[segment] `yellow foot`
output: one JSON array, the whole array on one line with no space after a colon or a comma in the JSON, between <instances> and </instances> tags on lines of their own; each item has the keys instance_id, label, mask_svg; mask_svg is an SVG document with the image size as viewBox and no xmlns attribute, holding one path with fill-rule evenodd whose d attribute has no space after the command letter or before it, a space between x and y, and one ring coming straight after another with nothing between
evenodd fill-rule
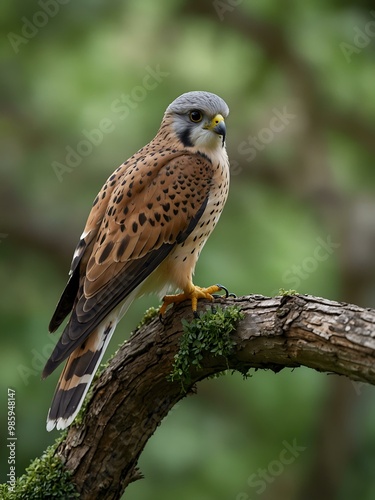
<instances>
[{"instance_id":1,"label":"yellow foot","mask_svg":"<svg viewBox=\"0 0 375 500\"><path fill-rule=\"evenodd\" d=\"M199 299L207 299L211 301L215 298L212 294L213 294L224 289L225 293L225 298L229 296L228 290L224 286L217 284L207 288L203 288L193 285L180 294L174 295L166 295L163 299L163 303L160 309L159 314L160 319L163 316L167 309L170 304L176 304L186 300L191 300L192 309L195 316L197 316L197 307Z\"/></svg>"}]
</instances>

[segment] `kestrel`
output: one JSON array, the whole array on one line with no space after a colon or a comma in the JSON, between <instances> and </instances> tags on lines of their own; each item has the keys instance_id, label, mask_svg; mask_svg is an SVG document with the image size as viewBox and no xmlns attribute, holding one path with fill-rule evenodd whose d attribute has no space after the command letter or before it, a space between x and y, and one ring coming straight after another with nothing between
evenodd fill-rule
<instances>
[{"instance_id":1,"label":"kestrel","mask_svg":"<svg viewBox=\"0 0 375 500\"><path fill-rule=\"evenodd\" d=\"M163 315L169 305L190 299L194 313L200 298L212 299L212 294L222 289L219 284L204 289L193 285L192 278L197 260L204 245L219 219L228 195L229 183L229 164L225 146L225 120L229 112L227 104L218 96L209 92L193 91L182 95L173 101L166 110L159 130L154 139L119 167L108 179L95 199L84 230L74 253L68 280L49 325L50 332L54 332L71 312L69 320L43 371L44 379L61 363L67 360L57 386L47 419L47 430L66 428L73 421L79 410L95 373L117 324L135 298L147 293L155 292L162 296L170 290L181 290L180 295L166 295L159 313Z\"/></svg>"}]
</instances>

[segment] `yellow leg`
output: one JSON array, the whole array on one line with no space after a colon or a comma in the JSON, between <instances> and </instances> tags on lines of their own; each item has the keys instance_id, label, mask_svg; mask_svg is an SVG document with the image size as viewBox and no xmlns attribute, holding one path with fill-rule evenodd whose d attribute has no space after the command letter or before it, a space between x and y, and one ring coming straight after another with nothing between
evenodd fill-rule
<instances>
[{"instance_id":1,"label":"yellow leg","mask_svg":"<svg viewBox=\"0 0 375 500\"><path fill-rule=\"evenodd\" d=\"M212 301L214 298L212 294L224 289L228 297L228 292L224 286L218 284L211 286L207 288L202 288L191 284L189 288L185 289L183 293L175 295L166 295L163 299L163 303L160 309L159 314L160 318L165 312L170 304L176 304L186 300L191 300L191 304L194 314L196 314L198 302L199 299L207 299Z\"/></svg>"}]
</instances>

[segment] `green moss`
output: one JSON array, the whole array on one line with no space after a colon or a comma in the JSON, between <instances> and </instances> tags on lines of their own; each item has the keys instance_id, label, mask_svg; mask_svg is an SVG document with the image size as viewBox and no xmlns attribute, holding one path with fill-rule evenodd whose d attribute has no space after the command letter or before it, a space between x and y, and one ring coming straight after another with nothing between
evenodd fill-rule
<instances>
[{"instance_id":1,"label":"green moss","mask_svg":"<svg viewBox=\"0 0 375 500\"><path fill-rule=\"evenodd\" d=\"M78 426L82 424L87 408L88 404L90 401L92 397L92 388L95 380L95 376L93 380L93 381L85 397L81 407L78 413L72 423L71 426Z\"/></svg>"},{"instance_id":2,"label":"green moss","mask_svg":"<svg viewBox=\"0 0 375 500\"><path fill-rule=\"evenodd\" d=\"M183 330L183 334L180 340L180 345L179 352L175 355L174 360L173 369L167 380L173 381L180 380L183 390L191 381L190 371L191 367L200 368L204 353L210 353L215 356L223 356L226 358L232 353L235 343L229 334L235 329L239 320L243 319L244 315L238 307L234 306L230 306L224 309L218 307L215 312L208 311L200 313L199 317L195 319L190 323L186 320L182 320Z\"/></svg>"},{"instance_id":3,"label":"green moss","mask_svg":"<svg viewBox=\"0 0 375 500\"><path fill-rule=\"evenodd\" d=\"M8 484L0 484L0 498L4 500L37 500L50 499L63 500L79 498L79 494L76 490L74 485L71 481L71 472L65 469L59 457L54 455L58 444L67 436L65 431L53 445L48 447L41 457L34 460L26 470L24 475L18 478L13 491L9 491Z\"/></svg>"},{"instance_id":4,"label":"green moss","mask_svg":"<svg viewBox=\"0 0 375 500\"><path fill-rule=\"evenodd\" d=\"M143 317L137 326L135 330L136 331L138 330L145 325L149 324L154 318L154 317L158 316L160 308L150 307L145 312Z\"/></svg>"},{"instance_id":5,"label":"green moss","mask_svg":"<svg viewBox=\"0 0 375 500\"><path fill-rule=\"evenodd\" d=\"M278 295L283 296L289 296L298 295L298 293L297 291L293 289L285 290L284 288L280 288L279 291Z\"/></svg>"}]
</instances>

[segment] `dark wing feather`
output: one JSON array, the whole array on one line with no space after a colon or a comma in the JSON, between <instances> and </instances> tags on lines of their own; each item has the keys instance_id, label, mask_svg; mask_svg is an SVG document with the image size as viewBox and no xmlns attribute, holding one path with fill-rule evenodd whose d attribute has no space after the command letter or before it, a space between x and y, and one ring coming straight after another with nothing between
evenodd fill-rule
<instances>
[{"instance_id":1,"label":"dark wing feather","mask_svg":"<svg viewBox=\"0 0 375 500\"><path fill-rule=\"evenodd\" d=\"M71 311L76 298L79 287L79 279L80 277L78 268L76 268L72 275L71 275L65 288L60 298L49 324L49 330L52 334L61 324L66 317Z\"/></svg>"}]
</instances>

